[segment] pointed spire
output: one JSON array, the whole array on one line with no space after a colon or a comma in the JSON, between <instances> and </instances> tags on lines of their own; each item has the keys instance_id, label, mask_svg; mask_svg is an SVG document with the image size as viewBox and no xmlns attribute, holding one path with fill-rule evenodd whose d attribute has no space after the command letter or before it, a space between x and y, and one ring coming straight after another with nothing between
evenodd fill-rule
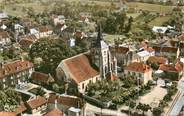
<instances>
[{"instance_id":1,"label":"pointed spire","mask_svg":"<svg viewBox=\"0 0 184 116\"><path fill-rule=\"evenodd\" d=\"M101 25L99 23L98 27L98 31L97 40L98 42L102 40L103 40L102 33Z\"/></svg>"}]
</instances>

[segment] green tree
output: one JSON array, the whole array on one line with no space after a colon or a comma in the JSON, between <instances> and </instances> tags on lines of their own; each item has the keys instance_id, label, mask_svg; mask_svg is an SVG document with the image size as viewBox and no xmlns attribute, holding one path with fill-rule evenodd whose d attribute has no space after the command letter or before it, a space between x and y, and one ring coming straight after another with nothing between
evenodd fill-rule
<instances>
[{"instance_id":1,"label":"green tree","mask_svg":"<svg viewBox=\"0 0 184 116\"><path fill-rule=\"evenodd\" d=\"M39 68L35 69L46 73L52 73L50 74L55 75L55 70L59 64L62 60L72 56L76 54L74 50L67 45L60 39L53 39L43 38L45 39L41 39L32 45L31 49L29 53L31 60L34 61L34 59L39 58L40 58L42 62L40 64Z\"/></svg>"},{"instance_id":2,"label":"green tree","mask_svg":"<svg viewBox=\"0 0 184 116\"><path fill-rule=\"evenodd\" d=\"M136 108L137 109L142 111L144 116L144 112L146 112L150 109L152 108L147 104L145 104L139 103Z\"/></svg>"},{"instance_id":3,"label":"green tree","mask_svg":"<svg viewBox=\"0 0 184 116\"><path fill-rule=\"evenodd\" d=\"M163 111L163 108L159 107L153 108L153 112L152 110L154 116L160 116Z\"/></svg>"}]
</instances>

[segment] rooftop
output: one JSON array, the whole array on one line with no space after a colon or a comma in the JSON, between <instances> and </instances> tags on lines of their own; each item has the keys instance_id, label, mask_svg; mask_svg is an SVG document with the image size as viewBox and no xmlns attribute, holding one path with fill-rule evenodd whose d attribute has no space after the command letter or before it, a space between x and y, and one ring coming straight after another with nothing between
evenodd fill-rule
<instances>
[{"instance_id":1,"label":"rooftop","mask_svg":"<svg viewBox=\"0 0 184 116\"><path fill-rule=\"evenodd\" d=\"M64 116L63 113L63 112L56 108L54 108L54 109L44 115L45 116Z\"/></svg>"},{"instance_id":2,"label":"rooftop","mask_svg":"<svg viewBox=\"0 0 184 116\"><path fill-rule=\"evenodd\" d=\"M6 76L7 75L15 74L19 72L23 71L27 69L29 69L33 67L33 63L32 63L28 61L24 61L19 60L5 64L2 64L0 68L0 78L2 78Z\"/></svg>"},{"instance_id":3,"label":"rooftop","mask_svg":"<svg viewBox=\"0 0 184 116\"><path fill-rule=\"evenodd\" d=\"M47 102L47 100L43 97L39 96L35 99L33 99L27 102L28 106L32 109L34 109L41 106L46 104Z\"/></svg>"},{"instance_id":4,"label":"rooftop","mask_svg":"<svg viewBox=\"0 0 184 116\"><path fill-rule=\"evenodd\" d=\"M127 70L137 72L144 73L151 70L151 67L141 62L134 62L130 64L126 67L125 66L125 70Z\"/></svg>"},{"instance_id":5,"label":"rooftop","mask_svg":"<svg viewBox=\"0 0 184 116\"><path fill-rule=\"evenodd\" d=\"M167 59L163 57L155 56L150 56L147 61L153 62L161 64L165 64L167 61Z\"/></svg>"},{"instance_id":6,"label":"rooftop","mask_svg":"<svg viewBox=\"0 0 184 116\"><path fill-rule=\"evenodd\" d=\"M95 77L93 76L97 76L99 73L92 67L88 58L86 54L82 54L75 56L71 58L69 58L65 60L63 60L63 62L68 68L68 73L69 71L72 76L71 77L76 83L80 83L81 82L89 79Z\"/></svg>"}]
</instances>

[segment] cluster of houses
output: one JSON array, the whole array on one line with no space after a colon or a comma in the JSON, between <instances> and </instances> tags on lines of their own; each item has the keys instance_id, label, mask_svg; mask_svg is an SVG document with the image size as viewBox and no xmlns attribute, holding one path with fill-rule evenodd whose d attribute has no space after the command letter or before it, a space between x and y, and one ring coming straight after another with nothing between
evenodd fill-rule
<instances>
[{"instance_id":1,"label":"cluster of houses","mask_svg":"<svg viewBox=\"0 0 184 116\"><path fill-rule=\"evenodd\" d=\"M156 73L158 77L169 80L179 80L183 75L184 59L181 58L184 54L184 34L171 39L167 39L167 40L158 45L150 45L150 43L146 41L140 42L136 48L131 46L113 45L108 44L103 38L101 27L99 27L95 41L92 41L89 51L77 55L66 59L62 60L56 69L56 78L53 78L50 74L46 74L34 71L34 65L30 61L20 60L9 62L0 63L0 88L4 89L8 87L13 87L20 88L30 81L38 85L48 85L56 80L58 83L63 84L68 83L69 87L77 89L80 93L85 94L87 87L89 83L95 83L104 79L106 79L111 81L118 80L120 76L126 77L130 76L138 80L138 84L146 84L155 77L153 77ZM65 116L63 115L74 116L85 115L84 108L84 104L83 100L77 97L66 95L60 95L53 93L46 97L38 96L20 104L20 106L13 112L0 112L0 115L21 115L24 113L35 114L39 112L46 116ZM5 12L0 12L0 48L2 49L12 45L15 42L19 43L20 47L25 50L31 48L32 44L41 38L46 38L54 35L54 30L49 26L39 25L29 19L23 19L19 22L13 25ZM54 26L59 27L59 33L64 32L64 30L68 28L65 23L66 19L63 15L55 16L55 14L52 18ZM74 39L69 38L70 42L69 43L70 46L75 46L75 39L83 39L89 36L82 31L78 30L71 33ZM92 14L86 13L81 13L80 16L81 21L88 24Z\"/></svg>"}]
</instances>

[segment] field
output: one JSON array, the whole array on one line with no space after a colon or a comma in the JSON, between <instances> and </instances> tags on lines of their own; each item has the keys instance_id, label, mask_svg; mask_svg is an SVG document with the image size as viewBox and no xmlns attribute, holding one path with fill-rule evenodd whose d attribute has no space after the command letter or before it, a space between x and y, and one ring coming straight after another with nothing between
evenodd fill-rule
<instances>
[{"instance_id":1,"label":"field","mask_svg":"<svg viewBox=\"0 0 184 116\"><path fill-rule=\"evenodd\" d=\"M164 16L166 17L158 17L150 22L149 25L151 27L156 26L160 26L165 22L169 20L171 18L168 16Z\"/></svg>"},{"instance_id":2,"label":"field","mask_svg":"<svg viewBox=\"0 0 184 116\"><path fill-rule=\"evenodd\" d=\"M173 7L171 6L167 6L154 4L142 3L133 2L129 2L128 5L129 8L136 8L138 10L144 10L152 12L164 13L168 13L172 12Z\"/></svg>"},{"instance_id":3,"label":"field","mask_svg":"<svg viewBox=\"0 0 184 116\"><path fill-rule=\"evenodd\" d=\"M133 17L134 19L138 17L141 13L127 13L128 18L129 17Z\"/></svg>"}]
</instances>

